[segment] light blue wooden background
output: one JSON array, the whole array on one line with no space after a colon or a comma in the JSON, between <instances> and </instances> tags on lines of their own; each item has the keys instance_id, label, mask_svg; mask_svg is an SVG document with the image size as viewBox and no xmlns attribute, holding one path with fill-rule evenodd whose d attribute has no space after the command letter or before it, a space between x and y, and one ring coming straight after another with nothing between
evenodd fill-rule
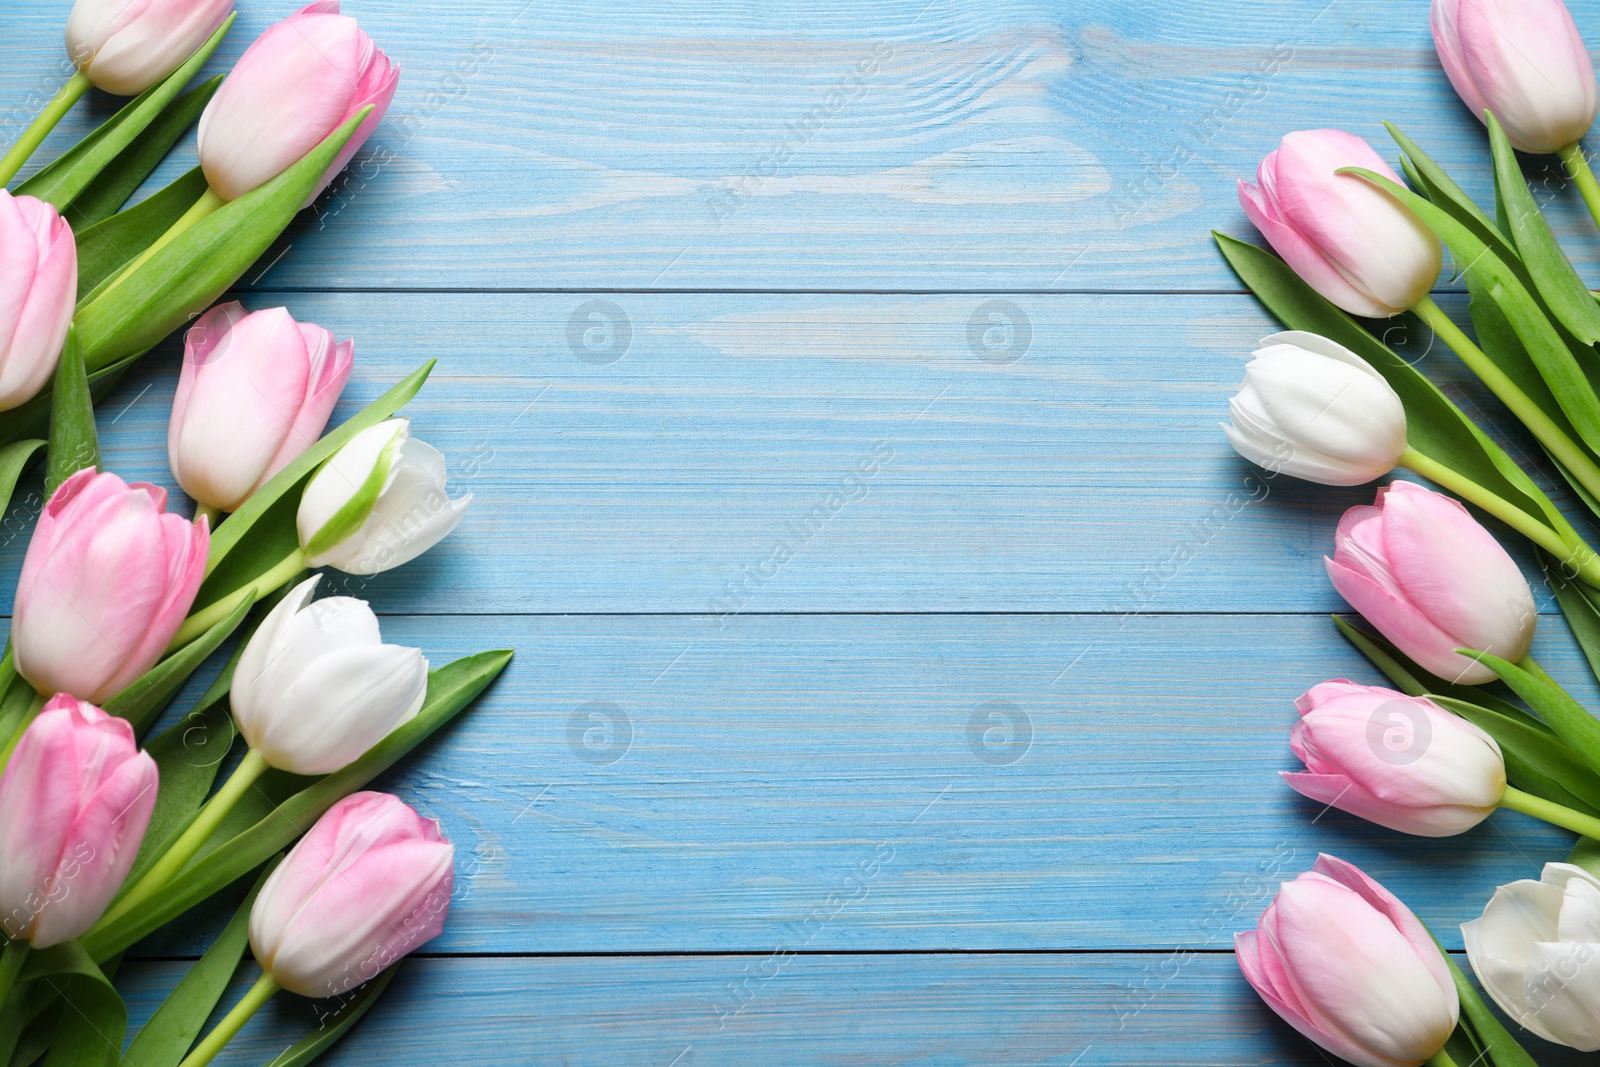
<instances>
[{"instance_id":1,"label":"light blue wooden background","mask_svg":"<svg viewBox=\"0 0 1600 1067\"><path fill-rule=\"evenodd\" d=\"M477 504L458 534L423 560L365 585L392 635L443 659L510 644L519 658L475 711L382 783L441 820L459 849L459 892L448 925L329 1064L1238 1064L1322 1062L1243 985L1228 949L1284 878L1327 849L1357 862L1403 895L1451 946L1497 883L1533 875L1569 838L1511 813L1449 842L1407 840L1302 800L1279 783L1295 694L1331 675L1377 680L1325 618L1338 605L1320 566L1337 513L1371 494L1267 479L1230 454L1216 427L1254 341L1272 326L1212 250L1209 228L1249 234L1232 189L1287 129L1339 124L1387 149L1379 121L1393 118L1479 195L1488 188L1481 132L1455 101L1431 51L1425 0L1084 0L1073 5L1012 0L638 0L351 0L347 7L404 69L394 107L347 179L246 276L249 307L279 304L358 341L348 413L427 356L441 365L411 413ZM61 0L12 0L0 18L0 143L62 79ZM104 406L100 429L114 470L166 484L164 431L177 360L168 344ZM203 942L193 929L155 936L123 970L134 1020L143 1019ZM282 997L219 1063L259 1064L316 1023L307 1003ZM1498 412L1416 324L1399 320L1389 335L1472 412ZM1600 278L1600 238L1554 181L1543 196L1579 265ZM1589 697L1600 696L1554 615L1535 646L1552 671ZM18 505L0 530L0 583L11 587L34 501ZM292 3L243 0L228 58ZM113 105L96 97L46 147L64 144ZM1579 24L1600 43L1600 0L1580 0Z\"/></svg>"}]
</instances>

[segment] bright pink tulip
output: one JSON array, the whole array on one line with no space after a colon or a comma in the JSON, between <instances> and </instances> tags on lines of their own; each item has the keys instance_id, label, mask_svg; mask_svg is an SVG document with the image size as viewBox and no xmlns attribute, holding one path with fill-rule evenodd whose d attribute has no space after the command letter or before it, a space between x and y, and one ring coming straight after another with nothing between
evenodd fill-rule
<instances>
[{"instance_id":1,"label":"bright pink tulip","mask_svg":"<svg viewBox=\"0 0 1600 1067\"><path fill-rule=\"evenodd\" d=\"M234 0L76 0L66 26L67 50L72 61L99 88L120 95L136 95L177 69L210 37L231 11Z\"/></svg>"},{"instance_id":2,"label":"bright pink tulip","mask_svg":"<svg viewBox=\"0 0 1600 1067\"><path fill-rule=\"evenodd\" d=\"M1433 837L1456 835L1478 824L1495 810L1507 788L1503 755L1495 740L1475 725L1422 698L1339 679L1319 684L1295 702L1303 718L1291 730L1291 747L1307 768L1305 772L1280 772L1294 789L1313 799L1400 832Z\"/></svg>"},{"instance_id":3,"label":"bright pink tulip","mask_svg":"<svg viewBox=\"0 0 1600 1067\"><path fill-rule=\"evenodd\" d=\"M317 0L264 32L243 54L202 115L198 128L199 157L211 189L227 201L237 198L267 182L293 164L367 104L375 107L326 172L317 193L342 169L376 127L392 99L400 72L350 17L339 15L339 0Z\"/></svg>"},{"instance_id":4,"label":"bright pink tulip","mask_svg":"<svg viewBox=\"0 0 1600 1067\"><path fill-rule=\"evenodd\" d=\"M1449 681L1474 685L1494 680L1496 675L1487 667L1452 650L1473 648L1516 663L1528 652L1537 619L1532 593L1515 562L1459 502L1410 482L1398 481L1378 490L1375 505L1349 508L1338 524L1334 557L1325 561L1329 577L1340 594L1401 651L1426 670Z\"/></svg>"},{"instance_id":5,"label":"bright pink tulip","mask_svg":"<svg viewBox=\"0 0 1600 1067\"><path fill-rule=\"evenodd\" d=\"M34 397L54 372L72 318L76 297L78 262L74 237L70 227L50 204L27 195L14 196L0 188L0 410L9 410Z\"/></svg>"},{"instance_id":6,"label":"bright pink tulip","mask_svg":"<svg viewBox=\"0 0 1600 1067\"><path fill-rule=\"evenodd\" d=\"M177 515L165 513L165 490L86 468L61 483L41 514L26 553L15 597L12 637L16 669L40 692L65 692L99 703L128 686L158 661L188 612L202 579L210 542L206 520L193 524Z\"/></svg>"},{"instance_id":7,"label":"bright pink tulip","mask_svg":"<svg viewBox=\"0 0 1600 1067\"><path fill-rule=\"evenodd\" d=\"M1360 1067L1416 1067L1441 1050L1456 1025L1460 1004L1447 964L1424 926L1404 904L1355 866L1323 854L1311 870L1284 884L1253 930L1235 935L1236 957L1243 974L1269 1007L1311 1041Z\"/></svg>"},{"instance_id":8,"label":"bright pink tulip","mask_svg":"<svg viewBox=\"0 0 1600 1067\"><path fill-rule=\"evenodd\" d=\"M354 342L335 343L331 332L313 324L296 322L284 307L246 313L238 301L217 306L202 316L186 335L185 357L169 424L168 460L179 484L196 501L221 511L231 511L318 439L351 372Z\"/></svg>"},{"instance_id":9,"label":"bright pink tulip","mask_svg":"<svg viewBox=\"0 0 1600 1067\"><path fill-rule=\"evenodd\" d=\"M151 816L157 794L158 772L152 757L138 750L130 723L63 693L50 700L26 731L0 778L0 926L7 937L24 939L39 949L79 937L98 920L130 870Z\"/></svg>"},{"instance_id":10,"label":"bright pink tulip","mask_svg":"<svg viewBox=\"0 0 1600 1067\"><path fill-rule=\"evenodd\" d=\"M442 931L453 887L453 847L442 835L436 822L422 817L396 797L374 792L360 792L347 797L330 808L266 881L251 911L250 939L256 961L283 988L308 997L336 996L363 983Z\"/></svg>"},{"instance_id":11,"label":"bright pink tulip","mask_svg":"<svg viewBox=\"0 0 1600 1067\"><path fill-rule=\"evenodd\" d=\"M1258 186L1240 180L1237 191L1243 210L1279 255L1323 297L1352 314L1380 319L1397 315L1426 295L1438 277L1442 261L1440 242L1426 226L1394 197L1357 176L1337 174L1340 168L1361 167L1400 182L1385 161L1361 138L1337 129L1290 132L1258 167Z\"/></svg>"},{"instance_id":12,"label":"bright pink tulip","mask_svg":"<svg viewBox=\"0 0 1600 1067\"><path fill-rule=\"evenodd\" d=\"M1481 123L1485 110L1492 111L1514 146L1527 152L1550 153L1578 141L1589 129L1600 107L1595 72L1587 48L1562 0L1433 0L1430 19L1437 53L1454 89Z\"/></svg>"}]
</instances>

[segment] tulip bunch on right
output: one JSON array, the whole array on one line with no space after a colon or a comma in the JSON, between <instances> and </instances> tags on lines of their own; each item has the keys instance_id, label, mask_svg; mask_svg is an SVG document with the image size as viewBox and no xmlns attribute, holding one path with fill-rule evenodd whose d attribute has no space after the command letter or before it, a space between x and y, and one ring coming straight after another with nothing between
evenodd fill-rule
<instances>
[{"instance_id":1,"label":"tulip bunch on right","mask_svg":"<svg viewBox=\"0 0 1600 1067\"><path fill-rule=\"evenodd\" d=\"M1600 398L1593 375L1600 305L1572 267L1527 186L1518 154L1556 154L1598 223L1600 192L1581 145L1600 108L1594 69L1574 21L1560 0L1433 0L1430 26L1444 75L1484 127L1497 200L1492 214L1474 204L1451 177L1398 128L1399 174L1363 138L1337 128L1289 132L1238 190L1240 206L1272 251L1218 234L1227 261L1287 329L1264 339L1247 366L1222 430L1237 453L1272 472L1333 486L1362 486L1404 469L1437 486L1395 477L1339 519L1322 568L1335 590L1364 619L1337 623L1393 687L1336 679L1315 685L1299 699L1286 742L1300 765L1281 774L1321 814L1333 807L1397 833L1434 837L1469 833L1504 807L1577 834L1572 858L1501 889L1461 935L1481 988L1514 1021L1540 1037L1592 1052L1600 1043L1600 772L1600 724L1531 654L1539 613L1532 585L1499 536L1521 537L1591 664L1600 664L1600 558L1541 484L1566 481L1590 521L1600 520ZM1531 1064L1408 908L1354 866L1326 857L1281 890L1254 930L1237 936L1238 964L1263 1001L1303 1035L1349 1062L1373 1067L1486 1061L1500 1067ZM1424 373L1453 352L1541 445L1550 465L1528 472ZM1447 250L1470 292L1470 331L1431 299ZM1386 321L1410 313L1425 327L1427 353L1408 359L1388 346Z\"/></svg>"}]
</instances>

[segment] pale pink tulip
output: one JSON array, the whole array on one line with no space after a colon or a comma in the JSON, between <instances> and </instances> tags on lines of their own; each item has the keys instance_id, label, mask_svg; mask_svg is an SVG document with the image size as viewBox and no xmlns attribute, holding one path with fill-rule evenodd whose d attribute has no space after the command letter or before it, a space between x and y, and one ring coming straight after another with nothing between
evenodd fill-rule
<instances>
[{"instance_id":1,"label":"pale pink tulip","mask_svg":"<svg viewBox=\"0 0 1600 1067\"><path fill-rule=\"evenodd\" d=\"M1492 111L1514 146L1527 152L1550 153L1578 141L1589 129L1600 107L1594 68L1587 48L1562 0L1433 0L1430 20L1437 53L1454 89L1481 123L1486 110Z\"/></svg>"},{"instance_id":2,"label":"pale pink tulip","mask_svg":"<svg viewBox=\"0 0 1600 1067\"><path fill-rule=\"evenodd\" d=\"M1454 652L1459 647L1488 653L1516 663L1529 649L1537 619L1531 590L1514 561L1459 502L1410 482L1398 481L1378 490L1375 505L1349 508L1338 525L1334 557L1325 561L1329 577L1340 594L1402 652L1426 670L1449 681L1476 685L1496 679L1489 667Z\"/></svg>"},{"instance_id":3,"label":"pale pink tulip","mask_svg":"<svg viewBox=\"0 0 1600 1067\"><path fill-rule=\"evenodd\" d=\"M327 811L266 881L251 911L250 939L255 959L281 987L305 996L322 998L341 994L369 980L442 930L453 887L453 847L442 835L436 822L422 817L395 797L375 792L360 792L344 798Z\"/></svg>"},{"instance_id":4,"label":"pale pink tulip","mask_svg":"<svg viewBox=\"0 0 1600 1067\"><path fill-rule=\"evenodd\" d=\"M76 298L78 258L72 229L50 204L27 195L14 196L0 188L0 411L12 409L35 396L54 372L72 317Z\"/></svg>"},{"instance_id":5,"label":"pale pink tulip","mask_svg":"<svg viewBox=\"0 0 1600 1067\"><path fill-rule=\"evenodd\" d=\"M0 926L7 937L25 939L38 949L79 937L97 921L129 872L150 819L157 794L158 772L152 757L138 750L130 723L63 693L50 700L25 732L0 778Z\"/></svg>"},{"instance_id":6,"label":"pale pink tulip","mask_svg":"<svg viewBox=\"0 0 1600 1067\"><path fill-rule=\"evenodd\" d=\"M186 334L185 358L173 404L168 441L169 463L179 484L195 501L220 511L231 511L318 439L351 372L354 342L335 343L331 332L313 324L296 322L283 307L248 313L235 301L208 311Z\"/></svg>"},{"instance_id":7,"label":"pale pink tulip","mask_svg":"<svg viewBox=\"0 0 1600 1067\"><path fill-rule=\"evenodd\" d=\"M313 197L346 165L377 125L393 97L400 71L358 26L355 19L340 15L338 0L318 0L267 30L245 51L204 112L198 126L199 157L211 190L230 201L260 186L288 168L367 104L375 106L329 168Z\"/></svg>"},{"instance_id":8,"label":"pale pink tulip","mask_svg":"<svg viewBox=\"0 0 1600 1067\"><path fill-rule=\"evenodd\" d=\"M86 468L62 482L40 515L20 572L13 615L12 639L16 669L41 693L65 692L99 703L127 687L158 661L187 614L203 576L209 543L207 522L192 523L175 514L165 514L165 490Z\"/></svg>"},{"instance_id":9,"label":"pale pink tulip","mask_svg":"<svg viewBox=\"0 0 1600 1067\"><path fill-rule=\"evenodd\" d=\"M1447 965L1425 927L1403 903L1356 867L1332 856L1321 855L1311 870L1284 884L1253 930L1235 935L1236 957L1242 972L1268 1006L1309 1040L1360 1067L1416 1067L1440 1051L1456 1025L1460 1003Z\"/></svg>"},{"instance_id":10,"label":"pale pink tulip","mask_svg":"<svg viewBox=\"0 0 1600 1067\"><path fill-rule=\"evenodd\" d=\"M76 0L66 25L66 43L70 59L98 87L114 94L131 96L140 93L176 70L209 38L231 12L234 0Z\"/></svg>"},{"instance_id":11,"label":"pale pink tulip","mask_svg":"<svg viewBox=\"0 0 1600 1067\"><path fill-rule=\"evenodd\" d=\"M1317 685L1295 702L1303 718L1291 729L1291 748L1307 767L1305 772L1280 772L1294 789L1313 799L1400 832L1433 837L1456 835L1478 824L1495 810L1507 788L1503 755L1495 740L1475 725L1422 698L1339 679Z\"/></svg>"},{"instance_id":12,"label":"pale pink tulip","mask_svg":"<svg viewBox=\"0 0 1600 1067\"><path fill-rule=\"evenodd\" d=\"M1288 133L1258 167L1258 186L1239 181L1238 198L1246 214L1280 256L1318 293L1350 314L1376 318L1394 317L1428 294L1443 263L1439 241L1416 216L1388 193L1353 175L1336 173L1340 168L1361 167L1398 181L1399 177L1362 138L1333 128Z\"/></svg>"}]
</instances>

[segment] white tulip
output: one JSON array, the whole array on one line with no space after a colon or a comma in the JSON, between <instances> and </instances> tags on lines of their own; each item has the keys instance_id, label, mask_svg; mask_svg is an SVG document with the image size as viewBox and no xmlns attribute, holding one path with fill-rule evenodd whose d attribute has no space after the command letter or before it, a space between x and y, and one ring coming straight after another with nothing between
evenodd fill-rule
<instances>
[{"instance_id":1,"label":"white tulip","mask_svg":"<svg viewBox=\"0 0 1600 1067\"><path fill-rule=\"evenodd\" d=\"M409 436L409 421L396 417L363 430L338 450L307 484L296 516L299 538L309 566L331 566L350 573L372 575L406 563L442 540L462 520L472 495L451 500L445 491L446 469L444 458L436 449Z\"/></svg>"},{"instance_id":2,"label":"white tulip","mask_svg":"<svg viewBox=\"0 0 1600 1067\"><path fill-rule=\"evenodd\" d=\"M1405 409L1390 384L1360 357L1327 337L1301 331L1286 331L1266 337L1248 365L1241 389L1230 401L1231 424L1222 427L1233 447L1245 458L1269 470L1328 485L1355 485L1369 482L1393 469L1407 449Z\"/></svg>"},{"instance_id":3,"label":"white tulip","mask_svg":"<svg viewBox=\"0 0 1600 1067\"><path fill-rule=\"evenodd\" d=\"M363 600L335 596L310 605L319 575L299 584L271 611L247 645L235 669L231 693L232 710L239 729L249 745L272 767L304 775L332 773L352 762L421 710L427 686L428 663L417 649L382 643L377 617Z\"/></svg>"},{"instance_id":4,"label":"white tulip","mask_svg":"<svg viewBox=\"0 0 1600 1067\"><path fill-rule=\"evenodd\" d=\"M1600 880L1578 866L1565 863L1546 863L1539 881L1522 880L1499 887L1479 919L1461 925L1469 960L1481 983L1503 1010L1524 1027L1546 1039L1584 1051L1600 1050Z\"/></svg>"},{"instance_id":5,"label":"white tulip","mask_svg":"<svg viewBox=\"0 0 1600 1067\"><path fill-rule=\"evenodd\" d=\"M230 13L234 0L76 0L66 23L66 43L70 59L99 88L119 95L134 96L175 71L209 38Z\"/></svg>"}]
</instances>

